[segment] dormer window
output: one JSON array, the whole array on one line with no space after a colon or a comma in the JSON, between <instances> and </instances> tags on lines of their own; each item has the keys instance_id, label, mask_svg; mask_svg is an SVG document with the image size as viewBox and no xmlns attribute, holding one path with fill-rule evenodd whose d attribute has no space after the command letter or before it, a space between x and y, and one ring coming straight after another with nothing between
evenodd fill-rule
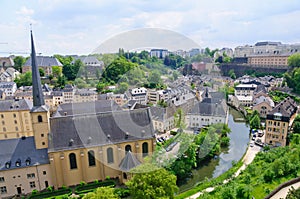
<instances>
[{"instance_id":1,"label":"dormer window","mask_svg":"<svg viewBox=\"0 0 300 199\"><path fill-rule=\"evenodd\" d=\"M69 146L72 146L74 142L73 138L72 140L71 138L69 141Z\"/></svg>"},{"instance_id":2,"label":"dormer window","mask_svg":"<svg viewBox=\"0 0 300 199\"><path fill-rule=\"evenodd\" d=\"M32 158L28 157L25 162L26 166L29 166L31 163L31 159Z\"/></svg>"},{"instance_id":3,"label":"dormer window","mask_svg":"<svg viewBox=\"0 0 300 199\"><path fill-rule=\"evenodd\" d=\"M21 165L21 161L22 160L18 159L15 164L16 167L20 167Z\"/></svg>"},{"instance_id":4,"label":"dormer window","mask_svg":"<svg viewBox=\"0 0 300 199\"><path fill-rule=\"evenodd\" d=\"M9 169L11 166L11 161L9 161L5 163L5 168Z\"/></svg>"},{"instance_id":5,"label":"dormer window","mask_svg":"<svg viewBox=\"0 0 300 199\"><path fill-rule=\"evenodd\" d=\"M129 135L129 133L127 131L125 134L125 139L128 139Z\"/></svg>"}]
</instances>

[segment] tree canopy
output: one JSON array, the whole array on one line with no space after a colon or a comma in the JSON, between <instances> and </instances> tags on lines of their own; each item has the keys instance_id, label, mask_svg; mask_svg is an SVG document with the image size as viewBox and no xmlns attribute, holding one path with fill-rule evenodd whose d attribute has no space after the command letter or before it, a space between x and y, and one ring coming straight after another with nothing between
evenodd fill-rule
<instances>
[{"instance_id":1,"label":"tree canopy","mask_svg":"<svg viewBox=\"0 0 300 199\"><path fill-rule=\"evenodd\" d=\"M101 187L97 188L94 192L91 192L87 194L82 198L84 199L118 199L119 197L114 193L114 189L110 187Z\"/></svg>"},{"instance_id":2,"label":"tree canopy","mask_svg":"<svg viewBox=\"0 0 300 199\"><path fill-rule=\"evenodd\" d=\"M288 57L288 65L292 67L300 67L300 53L295 53Z\"/></svg>"},{"instance_id":3,"label":"tree canopy","mask_svg":"<svg viewBox=\"0 0 300 199\"><path fill-rule=\"evenodd\" d=\"M135 175L125 184L129 187L130 194L133 198L140 199L140 198L147 199L152 199L156 198L161 199L174 198L174 193L178 192L178 188L176 184L176 176L170 173L163 168L159 168L149 163L145 163L135 168L130 172Z\"/></svg>"},{"instance_id":4,"label":"tree canopy","mask_svg":"<svg viewBox=\"0 0 300 199\"><path fill-rule=\"evenodd\" d=\"M20 74L19 76L15 78L14 82L16 83L18 87L23 86L31 86L32 84L32 75L31 71L29 71L23 74Z\"/></svg>"}]
</instances>

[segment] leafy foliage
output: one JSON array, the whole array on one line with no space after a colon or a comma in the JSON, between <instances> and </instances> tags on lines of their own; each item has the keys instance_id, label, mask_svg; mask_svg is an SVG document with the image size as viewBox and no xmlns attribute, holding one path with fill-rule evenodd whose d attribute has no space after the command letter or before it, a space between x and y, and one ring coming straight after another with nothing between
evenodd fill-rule
<instances>
[{"instance_id":1,"label":"leafy foliage","mask_svg":"<svg viewBox=\"0 0 300 199\"><path fill-rule=\"evenodd\" d=\"M26 58L25 58L21 56L17 56L13 59L14 63L14 68L20 72L22 72L22 67L25 62L26 62Z\"/></svg>"},{"instance_id":2,"label":"leafy foliage","mask_svg":"<svg viewBox=\"0 0 300 199\"><path fill-rule=\"evenodd\" d=\"M29 71L23 74L21 74L16 78L15 78L14 82L16 83L18 87L23 86L31 86L32 84L32 75L31 71Z\"/></svg>"},{"instance_id":3,"label":"leafy foliage","mask_svg":"<svg viewBox=\"0 0 300 199\"><path fill-rule=\"evenodd\" d=\"M87 194L82 198L84 199L117 199L119 198L117 194L115 194L114 189L109 187L101 187L97 188L94 192L91 192Z\"/></svg>"},{"instance_id":4,"label":"leafy foliage","mask_svg":"<svg viewBox=\"0 0 300 199\"><path fill-rule=\"evenodd\" d=\"M300 53L296 53L288 57L288 65L292 67L300 67Z\"/></svg>"},{"instance_id":5,"label":"leafy foliage","mask_svg":"<svg viewBox=\"0 0 300 199\"><path fill-rule=\"evenodd\" d=\"M131 171L134 175L131 180L126 183L130 191L130 195L134 198L138 198L136 199L142 198L146 199L159 198L174 198L174 193L178 192L178 188L176 185L176 176L170 173L166 170L162 168L159 168L149 163L145 163L135 168Z\"/></svg>"}]
</instances>

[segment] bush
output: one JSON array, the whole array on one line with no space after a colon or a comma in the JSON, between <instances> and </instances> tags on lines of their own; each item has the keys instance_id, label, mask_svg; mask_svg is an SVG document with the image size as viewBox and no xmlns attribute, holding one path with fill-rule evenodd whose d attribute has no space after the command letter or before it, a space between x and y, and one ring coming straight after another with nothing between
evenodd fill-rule
<instances>
[{"instance_id":1,"label":"bush","mask_svg":"<svg viewBox=\"0 0 300 199\"><path fill-rule=\"evenodd\" d=\"M34 189L33 191L32 189L32 195L34 195L38 193L38 190Z\"/></svg>"},{"instance_id":2,"label":"bush","mask_svg":"<svg viewBox=\"0 0 300 199\"><path fill-rule=\"evenodd\" d=\"M121 198L125 198L129 196L130 194L129 189L125 188L116 188L114 191L115 195L116 194Z\"/></svg>"},{"instance_id":3,"label":"bush","mask_svg":"<svg viewBox=\"0 0 300 199\"><path fill-rule=\"evenodd\" d=\"M61 199L66 196L67 199L69 194L70 195L72 194L72 190L69 188L67 189L63 189L49 192L39 193L35 194L30 196L29 199L36 199L51 198L49 197L54 198L61 198Z\"/></svg>"},{"instance_id":4,"label":"bush","mask_svg":"<svg viewBox=\"0 0 300 199\"><path fill-rule=\"evenodd\" d=\"M176 136L175 135L178 133L175 131L170 131L170 135Z\"/></svg>"},{"instance_id":5,"label":"bush","mask_svg":"<svg viewBox=\"0 0 300 199\"><path fill-rule=\"evenodd\" d=\"M75 193L78 194L79 194L91 192L96 188L104 186L110 186L115 187L116 183L112 180L107 180L105 181L96 183L81 185L77 187L76 186Z\"/></svg>"},{"instance_id":6,"label":"bush","mask_svg":"<svg viewBox=\"0 0 300 199\"><path fill-rule=\"evenodd\" d=\"M86 182L82 181L80 182L80 186L82 186L86 185Z\"/></svg>"}]
</instances>

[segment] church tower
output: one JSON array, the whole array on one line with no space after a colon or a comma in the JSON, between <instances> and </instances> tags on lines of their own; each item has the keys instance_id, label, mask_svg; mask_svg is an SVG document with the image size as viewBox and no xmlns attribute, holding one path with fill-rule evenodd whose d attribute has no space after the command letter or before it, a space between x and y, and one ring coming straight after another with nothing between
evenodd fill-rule
<instances>
[{"instance_id":1,"label":"church tower","mask_svg":"<svg viewBox=\"0 0 300 199\"><path fill-rule=\"evenodd\" d=\"M33 103L33 107L30 112L31 113L32 121L33 132L35 141L35 145L37 149L48 148L48 144L49 122L49 118L50 116L49 109L45 104L43 95L42 88L39 71L37 63L37 61L34 43L32 31L31 32L31 54L32 76L32 83Z\"/></svg>"}]
</instances>

